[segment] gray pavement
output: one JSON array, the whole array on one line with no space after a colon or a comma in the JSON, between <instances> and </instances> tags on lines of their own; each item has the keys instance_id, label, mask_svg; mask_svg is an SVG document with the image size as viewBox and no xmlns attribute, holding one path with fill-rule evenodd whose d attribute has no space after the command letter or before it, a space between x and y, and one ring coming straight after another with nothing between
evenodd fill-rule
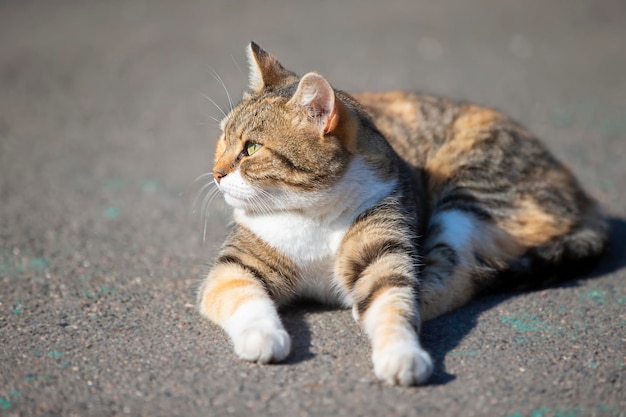
<instances>
[{"instance_id":1,"label":"gray pavement","mask_svg":"<svg viewBox=\"0 0 626 417\"><path fill-rule=\"evenodd\" d=\"M0 416L222 416L226 415L319 416L625 416L626 412L626 26L626 3L620 0L580 1L328 1L33 1L4 0L0 2ZM294 352L284 365L262 366L237 361L222 330L201 319L193 308L196 288L226 232L230 213L219 199L212 203L207 221L193 207L199 186L193 179L210 169L219 112L204 96L227 108L227 97L211 71L219 73L232 95L239 96L247 81L244 46L253 39L299 73L317 69L345 90L417 89L498 107L540 135L606 209L613 227L611 251L590 276L560 286L530 293L489 296L424 326L423 343L436 359L437 371L430 385L416 388L387 387L376 382L371 369L368 344L348 313L307 304L284 311L286 326L294 340Z\"/></svg>"}]
</instances>

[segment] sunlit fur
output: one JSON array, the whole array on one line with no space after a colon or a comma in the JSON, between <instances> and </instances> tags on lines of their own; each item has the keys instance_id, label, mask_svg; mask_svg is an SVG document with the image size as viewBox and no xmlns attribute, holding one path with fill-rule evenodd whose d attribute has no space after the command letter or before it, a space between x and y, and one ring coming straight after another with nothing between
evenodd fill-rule
<instances>
[{"instance_id":1,"label":"sunlit fur","mask_svg":"<svg viewBox=\"0 0 626 417\"><path fill-rule=\"evenodd\" d=\"M572 175L525 129L495 110L420 94L400 92L349 94L336 90L317 72L298 77L254 43L249 46L250 91L221 121L222 134L217 143L213 172L214 182L234 211L235 225L199 291L199 312L224 328L241 358L264 363L283 360L289 353L291 341L280 320L276 307L302 296L349 308L371 341L374 372L379 379L390 384L411 385L427 382L433 368L429 354L421 347L418 336L421 323L463 305L479 293L499 287L544 284L554 279L563 279L598 256L606 244L607 228L595 204L582 190ZM203 211L215 195L205 191Z\"/></svg>"}]
</instances>

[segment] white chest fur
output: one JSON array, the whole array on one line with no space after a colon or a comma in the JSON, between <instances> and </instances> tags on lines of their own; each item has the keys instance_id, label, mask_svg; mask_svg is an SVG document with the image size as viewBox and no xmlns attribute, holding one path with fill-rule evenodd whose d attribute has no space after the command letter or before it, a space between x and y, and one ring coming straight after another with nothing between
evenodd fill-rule
<instances>
[{"instance_id":1,"label":"white chest fur","mask_svg":"<svg viewBox=\"0 0 626 417\"><path fill-rule=\"evenodd\" d=\"M328 191L308 199L311 209L276 211L272 213L252 214L241 208L235 209L235 220L294 262L298 266L300 275L299 295L312 297L325 302L337 302L346 306L350 305L349 296L338 286L334 277L334 265L337 252L346 233L358 215L391 193L395 185L395 181L385 182L378 179L362 160L355 158L341 180ZM286 196L290 201L294 200L293 196Z\"/></svg>"},{"instance_id":2,"label":"white chest fur","mask_svg":"<svg viewBox=\"0 0 626 417\"><path fill-rule=\"evenodd\" d=\"M333 278L334 260L340 244L351 223L350 219L342 219L334 222L326 223L318 219L312 219L302 215L286 212L252 218L245 216L236 215L236 219L258 236L291 260L298 266L300 275L298 293L303 296L308 296L327 302L335 302L346 303L345 296L335 285Z\"/></svg>"},{"instance_id":3,"label":"white chest fur","mask_svg":"<svg viewBox=\"0 0 626 417\"><path fill-rule=\"evenodd\" d=\"M289 212L280 212L275 214L255 216L248 216L237 213L235 217L237 221L243 224L269 244L287 256L297 264L304 265L310 262L333 255L336 251L352 220L347 218L327 223L318 218L310 218L302 214Z\"/></svg>"}]
</instances>

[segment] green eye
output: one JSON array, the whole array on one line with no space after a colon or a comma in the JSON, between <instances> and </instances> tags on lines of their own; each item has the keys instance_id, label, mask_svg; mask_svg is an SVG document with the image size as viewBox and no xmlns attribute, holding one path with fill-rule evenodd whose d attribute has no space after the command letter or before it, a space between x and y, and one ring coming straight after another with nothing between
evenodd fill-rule
<instances>
[{"instance_id":1,"label":"green eye","mask_svg":"<svg viewBox=\"0 0 626 417\"><path fill-rule=\"evenodd\" d=\"M245 151L248 156L252 155L253 154L261 148L262 146L261 144L253 143L246 143L245 146Z\"/></svg>"}]
</instances>

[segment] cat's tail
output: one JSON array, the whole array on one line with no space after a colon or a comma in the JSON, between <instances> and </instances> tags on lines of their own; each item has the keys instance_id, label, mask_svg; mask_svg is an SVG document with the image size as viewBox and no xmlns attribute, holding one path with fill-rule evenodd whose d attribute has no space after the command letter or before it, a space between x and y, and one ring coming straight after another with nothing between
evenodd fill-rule
<instances>
[{"instance_id":1,"label":"cat's tail","mask_svg":"<svg viewBox=\"0 0 626 417\"><path fill-rule=\"evenodd\" d=\"M609 242L609 227L606 218L601 215L595 204L591 204L586 214L579 223L574 226L570 232L564 235L558 236L543 244L529 249L524 255L512 262L506 270L501 273L501 277L485 287L483 292L498 290L531 290L556 284L567 280L584 276L597 264Z\"/></svg>"}]
</instances>

